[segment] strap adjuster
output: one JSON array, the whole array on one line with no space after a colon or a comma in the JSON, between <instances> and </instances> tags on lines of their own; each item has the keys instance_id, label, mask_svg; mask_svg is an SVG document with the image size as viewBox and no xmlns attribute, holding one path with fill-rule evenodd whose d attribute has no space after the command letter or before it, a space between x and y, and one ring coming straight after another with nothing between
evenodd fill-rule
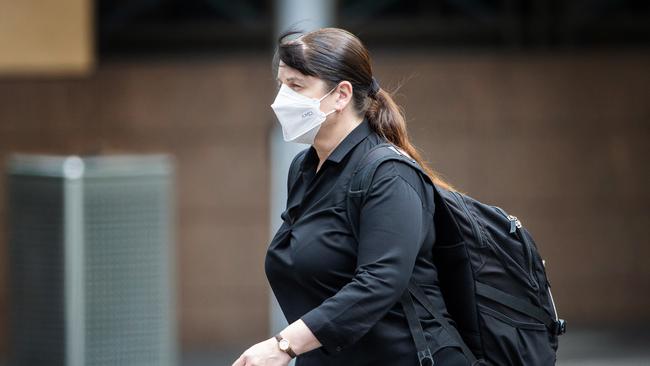
<instances>
[{"instance_id":1,"label":"strap adjuster","mask_svg":"<svg viewBox=\"0 0 650 366\"><path fill-rule=\"evenodd\" d=\"M418 351L418 355L419 361L420 366L431 366L435 365L435 363L432 357L431 351L429 347L426 348L426 349L422 351ZM431 363L424 363L423 365L423 361L427 359L429 359Z\"/></svg>"}]
</instances>

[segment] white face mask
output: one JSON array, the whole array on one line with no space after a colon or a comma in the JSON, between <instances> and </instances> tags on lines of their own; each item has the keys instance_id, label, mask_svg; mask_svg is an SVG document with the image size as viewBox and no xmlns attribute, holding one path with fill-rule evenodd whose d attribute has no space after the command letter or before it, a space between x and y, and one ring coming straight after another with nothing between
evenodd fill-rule
<instances>
[{"instance_id":1,"label":"white face mask","mask_svg":"<svg viewBox=\"0 0 650 366\"><path fill-rule=\"evenodd\" d=\"M271 107L274 111L278 120L282 127L284 140L298 143L313 144L316 135L321 125L325 120L328 115L336 111L336 109L324 114L320 109L320 101L329 95L336 87L319 99L310 98L299 93L284 84L283 83Z\"/></svg>"}]
</instances>

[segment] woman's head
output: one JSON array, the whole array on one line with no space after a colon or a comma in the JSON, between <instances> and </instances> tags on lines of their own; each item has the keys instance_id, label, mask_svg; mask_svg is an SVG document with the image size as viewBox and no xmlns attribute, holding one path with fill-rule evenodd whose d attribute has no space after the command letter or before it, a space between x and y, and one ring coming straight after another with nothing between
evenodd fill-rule
<instances>
[{"instance_id":1,"label":"woman's head","mask_svg":"<svg viewBox=\"0 0 650 366\"><path fill-rule=\"evenodd\" d=\"M295 91L312 98L320 98L337 86L339 95L336 101L323 99L322 104L324 110L349 108L353 114L360 118L365 116L374 131L388 141L404 150L418 162L435 182L444 188L453 189L451 185L443 180L424 162L416 148L410 143L407 132L405 119L402 110L394 101L390 93L373 82L373 72L369 53L358 37L347 31L339 28L322 28L311 32L287 31L278 38L278 47L274 60L274 68ZM287 37L300 34L297 38L288 41Z\"/></svg>"},{"instance_id":2,"label":"woman's head","mask_svg":"<svg viewBox=\"0 0 650 366\"><path fill-rule=\"evenodd\" d=\"M373 75L368 52L357 37L343 29L333 28L323 28L318 30L303 34L295 40L285 41L285 38L301 32L293 31L286 32L280 37L276 61L280 68L285 65L305 76L320 79L322 83L320 95L335 87L343 81L347 81L352 92L350 106L358 117L362 117L370 102L367 96L370 89Z\"/></svg>"}]
</instances>

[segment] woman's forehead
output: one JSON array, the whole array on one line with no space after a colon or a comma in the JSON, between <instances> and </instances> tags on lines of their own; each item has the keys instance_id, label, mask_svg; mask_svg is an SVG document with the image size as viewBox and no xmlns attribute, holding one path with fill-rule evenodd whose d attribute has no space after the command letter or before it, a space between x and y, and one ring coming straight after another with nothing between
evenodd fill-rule
<instances>
[{"instance_id":1,"label":"woman's forehead","mask_svg":"<svg viewBox=\"0 0 650 366\"><path fill-rule=\"evenodd\" d=\"M294 81L298 81L309 84L317 83L320 79L315 76L310 75L306 75L297 70L281 61L278 65L278 72L277 79L280 80Z\"/></svg>"},{"instance_id":2,"label":"woman's forehead","mask_svg":"<svg viewBox=\"0 0 650 366\"><path fill-rule=\"evenodd\" d=\"M307 75L304 75L299 71L290 66L288 66L284 62L280 61L280 63L278 66L278 79L287 79L291 78L298 79L305 79Z\"/></svg>"}]
</instances>

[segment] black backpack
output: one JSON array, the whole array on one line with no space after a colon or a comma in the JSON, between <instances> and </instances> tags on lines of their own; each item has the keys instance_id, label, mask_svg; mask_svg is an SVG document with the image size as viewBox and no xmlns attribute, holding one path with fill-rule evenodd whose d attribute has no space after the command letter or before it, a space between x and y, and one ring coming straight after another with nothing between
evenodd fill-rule
<instances>
[{"instance_id":1,"label":"black backpack","mask_svg":"<svg viewBox=\"0 0 650 366\"><path fill-rule=\"evenodd\" d=\"M447 190L435 185L417 162L389 143L380 143L366 153L354 171L347 195L348 217L354 232L358 224L360 208L375 171L382 162L389 160L403 161L417 169L434 186L436 241L433 251L444 301L458 331L439 313L413 279L401 299L416 347L421 365L433 365L433 359L415 311L411 295L424 306L444 328L459 340L464 354L472 364L495 365L555 365L558 336L566 332L566 321L558 319L543 261L530 234L517 218L498 207L480 202L464 194Z\"/></svg>"}]
</instances>

